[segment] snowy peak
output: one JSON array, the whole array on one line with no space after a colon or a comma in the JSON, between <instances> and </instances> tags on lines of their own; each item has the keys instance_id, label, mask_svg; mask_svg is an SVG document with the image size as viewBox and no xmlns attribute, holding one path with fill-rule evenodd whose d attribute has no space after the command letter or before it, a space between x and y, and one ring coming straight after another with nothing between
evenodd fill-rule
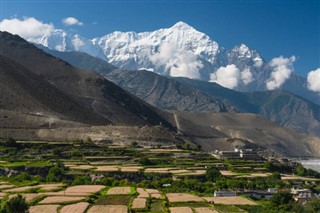
<instances>
[{"instance_id":1,"label":"snowy peak","mask_svg":"<svg viewBox=\"0 0 320 213\"><path fill-rule=\"evenodd\" d=\"M203 80L210 80L210 74L216 71L220 67L224 67L230 64L234 64L239 68L244 68L248 65L253 66L255 63L260 65L262 60L258 53L244 44L240 44L229 51L227 51L220 47L218 43L213 40L207 35L201 32L184 22L180 21L168 28L164 28L149 32L124 32L116 31L105 36L92 39L87 39L80 36L68 33L63 30L54 30L40 38L32 41L52 49L62 51L80 51L105 60L115 66L128 70L137 70L141 69L154 70L154 72L165 75L195 78Z\"/></svg>"},{"instance_id":2,"label":"snowy peak","mask_svg":"<svg viewBox=\"0 0 320 213\"><path fill-rule=\"evenodd\" d=\"M171 29L184 30L195 30L193 27L182 21L180 21L178 22L171 27Z\"/></svg>"},{"instance_id":3,"label":"snowy peak","mask_svg":"<svg viewBox=\"0 0 320 213\"><path fill-rule=\"evenodd\" d=\"M252 53L248 46L247 46L244 44L239 44L241 45L236 46L231 50L231 54L235 55L240 58L250 58L252 57Z\"/></svg>"}]
</instances>

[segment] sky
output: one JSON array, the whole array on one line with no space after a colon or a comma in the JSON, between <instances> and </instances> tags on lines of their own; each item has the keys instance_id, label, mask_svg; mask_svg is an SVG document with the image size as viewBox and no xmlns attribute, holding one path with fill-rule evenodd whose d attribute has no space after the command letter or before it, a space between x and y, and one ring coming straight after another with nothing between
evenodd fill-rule
<instances>
[{"instance_id":1,"label":"sky","mask_svg":"<svg viewBox=\"0 0 320 213\"><path fill-rule=\"evenodd\" d=\"M182 1L173 0L169 1L160 0L156 1L147 0L131 1L85 0L87 1L63 0L50 1L46 0L0 0L0 20L16 18L33 17L45 23L52 23L55 28L64 29L74 33L78 33L84 37L89 38L99 37L114 31L134 31L138 32L151 31L161 28L167 28L179 21L185 22L208 35L221 46L228 49L243 42L252 49L256 49L265 60L269 61L273 58L281 56L288 57L295 57L294 67L296 73L306 77L307 73L320 67L320 1L305 0L301 1L296 0L264 1L259 0L255 1L216 0ZM74 17L76 20L66 20L67 17Z\"/></svg>"}]
</instances>

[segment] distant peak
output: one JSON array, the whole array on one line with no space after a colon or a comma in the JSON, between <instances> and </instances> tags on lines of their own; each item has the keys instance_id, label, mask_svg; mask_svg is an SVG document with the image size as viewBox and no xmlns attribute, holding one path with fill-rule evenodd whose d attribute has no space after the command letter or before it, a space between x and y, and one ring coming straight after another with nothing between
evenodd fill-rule
<instances>
[{"instance_id":1,"label":"distant peak","mask_svg":"<svg viewBox=\"0 0 320 213\"><path fill-rule=\"evenodd\" d=\"M180 21L178 22L172 26L172 28L179 29L193 29L193 27L182 21Z\"/></svg>"},{"instance_id":2,"label":"distant peak","mask_svg":"<svg viewBox=\"0 0 320 213\"><path fill-rule=\"evenodd\" d=\"M249 50L250 50L248 46L242 43L234 47L234 49Z\"/></svg>"}]
</instances>

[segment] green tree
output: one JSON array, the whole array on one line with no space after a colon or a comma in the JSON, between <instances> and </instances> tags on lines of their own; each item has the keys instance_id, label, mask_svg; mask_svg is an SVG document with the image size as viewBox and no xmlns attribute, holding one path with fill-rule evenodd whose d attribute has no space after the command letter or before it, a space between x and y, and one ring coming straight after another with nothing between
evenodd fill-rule
<instances>
[{"instance_id":1,"label":"green tree","mask_svg":"<svg viewBox=\"0 0 320 213\"><path fill-rule=\"evenodd\" d=\"M72 181L72 185L88 185L92 184L91 178L87 176L77 176L73 182Z\"/></svg>"},{"instance_id":2,"label":"green tree","mask_svg":"<svg viewBox=\"0 0 320 213\"><path fill-rule=\"evenodd\" d=\"M299 176L305 176L307 171L306 170L302 165L298 165L300 166L297 166L296 170L296 174Z\"/></svg>"},{"instance_id":3,"label":"green tree","mask_svg":"<svg viewBox=\"0 0 320 213\"><path fill-rule=\"evenodd\" d=\"M152 165L152 163L149 158L145 157L141 157L139 160L139 163L142 165Z\"/></svg>"},{"instance_id":4,"label":"green tree","mask_svg":"<svg viewBox=\"0 0 320 213\"><path fill-rule=\"evenodd\" d=\"M184 145L184 149L189 150L190 150L190 144L186 142Z\"/></svg>"},{"instance_id":5,"label":"green tree","mask_svg":"<svg viewBox=\"0 0 320 213\"><path fill-rule=\"evenodd\" d=\"M201 150L202 150L201 144L200 146L199 143L196 147L196 150L200 151Z\"/></svg>"},{"instance_id":6,"label":"green tree","mask_svg":"<svg viewBox=\"0 0 320 213\"><path fill-rule=\"evenodd\" d=\"M281 174L278 172L274 172L273 174L272 172L271 178L278 179L280 180L281 178Z\"/></svg>"},{"instance_id":7,"label":"green tree","mask_svg":"<svg viewBox=\"0 0 320 213\"><path fill-rule=\"evenodd\" d=\"M221 172L215 167L208 167L205 174L207 180L210 181L214 182L219 178L221 177Z\"/></svg>"},{"instance_id":8,"label":"green tree","mask_svg":"<svg viewBox=\"0 0 320 213\"><path fill-rule=\"evenodd\" d=\"M4 203L4 204L1 209L1 213L23 213L27 212L29 208L27 203L25 199L22 195L19 194L19 195L13 197Z\"/></svg>"},{"instance_id":9,"label":"green tree","mask_svg":"<svg viewBox=\"0 0 320 213\"><path fill-rule=\"evenodd\" d=\"M278 208L278 209L282 209L287 210L291 208L292 207L290 207L293 201L293 198L291 193L289 192L279 192L275 194L274 194L272 198L270 200L272 205Z\"/></svg>"},{"instance_id":10,"label":"green tree","mask_svg":"<svg viewBox=\"0 0 320 213\"><path fill-rule=\"evenodd\" d=\"M15 147L18 145L15 139L11 137L7 137L5 140L5 144L6 146Z\"/></svg>"},{"instance_id":11,"label":"green tree","mask_svg":"<svg viewBox=\"0 0 320 213\"><path fill-rule=\"evenodd\" d=\"M134 140L131 144L131 147L136 148L138 145L139 144L135 141Z\"/></svg>"},{"instance_id":12,"label":"green tree","mask_svg":"<svg viewBox=\"0 0 320 213\"><path fill-rule=\"evenodd\" d=\"M61 162L57 162L55 166L50 168L48 174L46 178L47 182L59 182L63 180L65 170L64 166Z\"/></svg>"},{"instance_id":13,"label":"green tree","mask_svg":"<svg viewBox=\"0 0 320 213\"><path fill-rule=\"evenodd\" d=\"M56 156L61 156L62 153L60 149L59 148L55 148L52 150L52 154Z\"/></svg>"}]
</instances>

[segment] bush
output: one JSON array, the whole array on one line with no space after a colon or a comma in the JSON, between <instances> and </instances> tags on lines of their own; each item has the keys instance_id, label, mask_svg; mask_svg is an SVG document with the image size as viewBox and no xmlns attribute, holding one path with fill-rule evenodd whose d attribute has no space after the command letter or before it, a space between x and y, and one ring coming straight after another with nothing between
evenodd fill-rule
<instances>
[{"instance_id":1,"label":"bush","mask_svg":"<svg viewBox=\"0 0 320 213\"><path fill-rule=\"evenodd\" d=\"M11 137L7 137L5 140L5 145L11 147L17 147L18 145L15 139Z\"/></svg>"},{"instance_id":2,"label":"bush","mask_svg":"<svg viewBox=\"0 0 320 213\"><path fill-rule=\"evenodd\" d=\"M46 178L47 182L59 182L63 180L65 169L63 164L59 162L55 165L56 166L50 168L48 174Z\"/></svg>"},{"instance_id":3,"label":"bush","mask_svg":"<svg viewBox=\"0 0 320 213\"><path fill-rule=\"evenodd\" d=\"M72 185L88 185L92 184L91 178L87 176L77 176L73 182L72 181Z\"/></svg>"},{"instance_id":4,"label":"bush","mask_svg":"<svg viewBox=\"0 0 320 213\"><path fill-rule=\"evenodd\" d=\"M293 201L293 197L291 193L289 192L279 192L275 194L274 194L272 198L270 200L272 205L278 208L283 208L287 210L287 208L288 210Z\"/></svg>"},{"instance_id":5,"label":"bush","mask_svg":"<svg viewBox=\"0 0 320 213\"><path fill-rule=\"evenodd\" d=\"M217 179L221 177L221 172L215 167L208 167L206 171L206 174L205 174L207 181L210 181L215 182Z\"/></svg>"},{"instance_id":6,"label":"bush","mask_svg":"<svg viewBox=\"0 0 320 213\"><path fill-rule=\"evenodd\" d=\"M139 160L139 163L142 165L152 165L152 162L148 159L150 158L145 157L141 157Z\"/></svg>"},{"instance_id":7,"label":"bush","mask_svg":"<svg viewBox=\"0 0 320 213\"><path fill-rule=\"evenodd\" d=\"M8 202L5 202L1 209L0 213L23 213L27 212L29 208L27 203L25 199L22 195L18 194L20 195L15 196L7 201Z\"/></svg>"}]
</instances>

